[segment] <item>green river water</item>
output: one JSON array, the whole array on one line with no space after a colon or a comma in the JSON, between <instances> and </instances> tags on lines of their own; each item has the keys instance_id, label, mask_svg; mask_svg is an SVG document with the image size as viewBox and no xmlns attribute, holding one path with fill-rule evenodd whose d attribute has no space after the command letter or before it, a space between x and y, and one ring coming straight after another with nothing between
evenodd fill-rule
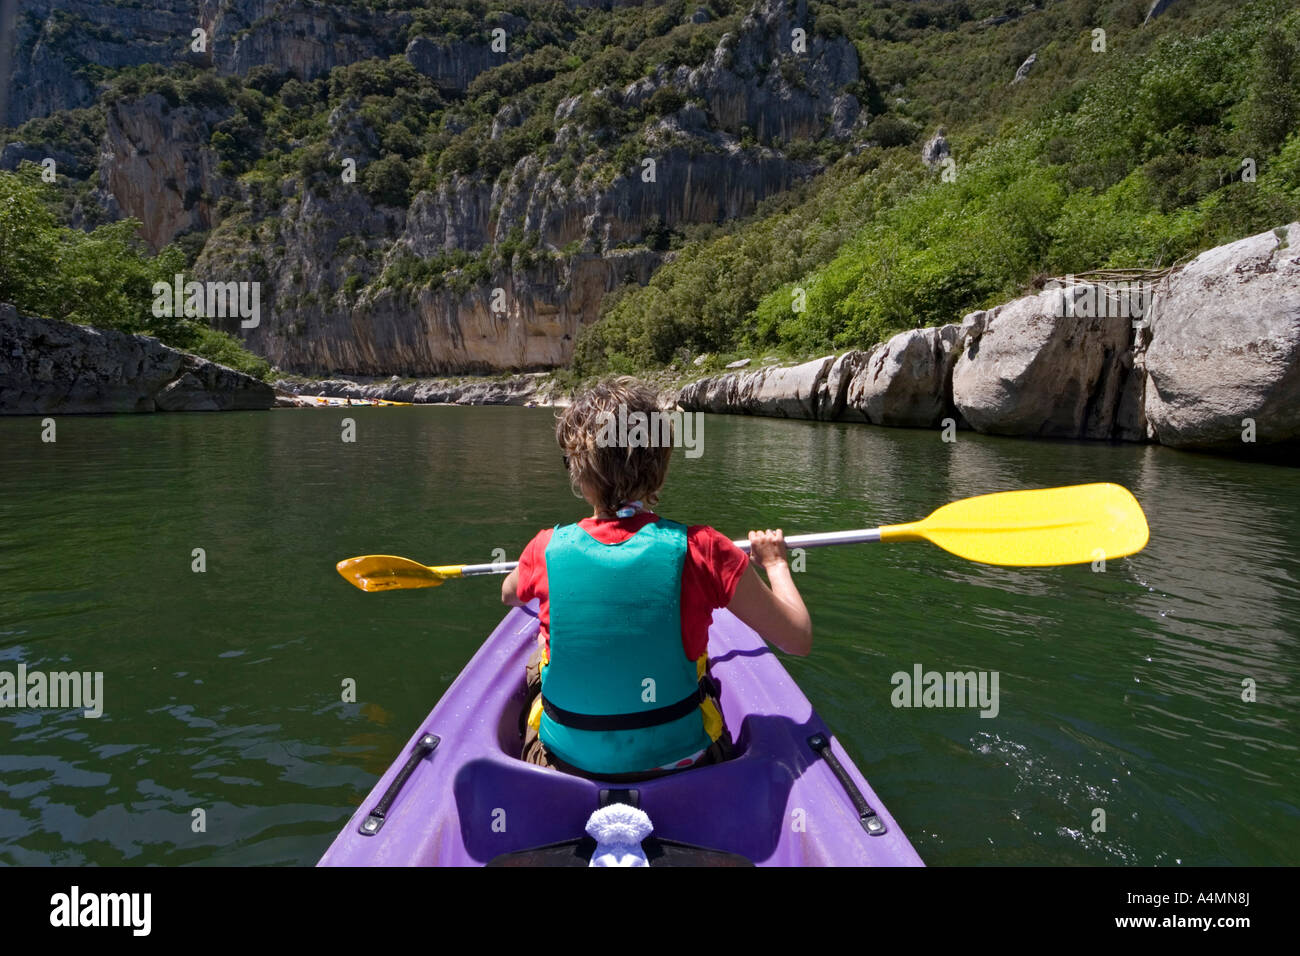
<instances>
[{"instance_id":1,"label":"green river water","mask_svg":"<svg viewBox=\"0 0 1300 956\"><path fill-rule=\"evenodd\" d=\"M56 443L42 443L39 418L0 419L0 671L103 671L104 716L94 720L72 710L0 709L0 864L313 864L502 614L496 579L456 581L438 589L366 596L334 573L334 562L361 553L403 554L431 563L490 562L499 547L512 559L536 529L579 517L545 409L421 407L58 418ZM966 563L924 543L811 550L797 580L814 618L814 653L786 664L928 864L1295 864L1300 843L1300 776L1295 715L1300 698L1300 470L1145 447L1023 441L844 425L708 416L702 457L675 456L660 512L686 523L709 523L736 538L752 527L783 527L789 534L912 521L951 499L1000 490L1102 481L1127 485L1147 510L1152 542L1142 554L1104 568L1008 569ZM893 708L891 674L923 669L998 671L1000 710ZM339 438L346 417L356 420L356 443ZM341 701L344 679L356 680L357 702ZM192 571L194 548L205 549L206 572ZM207 829L195 833L193 810L204 809ZM1105 832L1094 831L1095 809L1105 810ZM1248 678L1258 699L1241 699Z\"/></svg>"}]
</instances>

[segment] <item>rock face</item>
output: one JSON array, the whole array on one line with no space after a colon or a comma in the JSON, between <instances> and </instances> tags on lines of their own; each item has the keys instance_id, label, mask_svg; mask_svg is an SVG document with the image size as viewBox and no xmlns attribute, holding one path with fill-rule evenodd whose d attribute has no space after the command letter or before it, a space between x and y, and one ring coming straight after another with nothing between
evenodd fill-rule
<instances>
[{"instance_id":1,"label":"rock face","mask_svg":"<svg viewBox=\"0 0 1300 956\"><path fill-rule=\"evenodd\" d=\"M274 395L271 387L245 374L163 345L157 339L18 314L12 305L0 304L0 414L59 414L205 410L262 409L273 407Z\"/></svg>"},{"instance_id":2,"label":"rock face","mask_svg":"<svg viewBox=\"0 0 1300 956\"><path fill-rule=\"evenodd\" d=\"M952 373L952 395L955 406L972 428L985 433L1042 437L1103 439L1113 437L1117 409L1126 374L1125 358L1132 345L1133 329L1129 319L1066 314L1066 295L1087 295L1088 286L1076 286L1069 290L1056 289L1015 300L986 313L982 335L973 337L957 361Z\"/></svg>"},{"instance_id":3,"label":"rock face","mask_svg":"<svg viewBox=\"0 0 1300 956\"><path fill-rule=\"evenodd\" d=\"M950 156L950 149L946 137L946 129L940 128L933 137L926 142L922 150L922 161L928 166L934 167Z\"/></svg>"},{"instance_id":4,"label":"rock face","mask_svg":"<svg viewBox=\"0 0 1300 956\"><path fill-rule=\"evenodd\" d=\"M955 417L951 389L951 373L959 351L960 328L955 325L911 330L899 334L870 352L868 359L849 383L845 418L858 416L874 424L907 427L932 427L940 425L945 418Z\"/></svg>"},{"instance_id":5,"label":"rock face","mask_svg":"<svg viewBox=\"0 0 1300 956\"><path fill-rule=\"evenodd\" d=\"M221 73L245 74L256 66L269 65L278 70L288 63L301 79L314 79L339 66L374 57L386 57L401 53L412 14L396 10L368 10L362 5L330 5L301 0L162 0L105 3L101 0L23 0L15 20L11 75L0 78L0 88L8 80L10 96L0 124L14 126L61 109L85 107L93 102L100 91L84 67L91 65L113 68L151 63L170 66L184 61L214 67ZM201 54L190 51L191 35L195 28L207 31L207 50Z\"/></svg>"},{"instance_id":6,"label":"rock face","mask_svg":"<svg viewBox=\"0 0 1300 956\"><path fill-rule=\"evenodd\" d=\"M748 414L769 417L827 420L839 418L843 410L849 382L865 360L867 353L851 352L841 356L828 356L791 367L771 366L748 372L729 373L700 380L684 387L676 399L682 410Z\"/></svg>"},{"instance_id":7,"label":"rock face","mask_svg":"<svg viewBox=\"0 0 1300 956\"><path fill-rule=\"evenodd\" d=\"M1300 222L1204 252L1170 280L1168 291L1155 296L1150 322L1150 342L1144 357L1148 380L1145 398L1145 416L1156 441L1178 447L1242 447L1247 418L1253 421L1257 443L1300 440Z\"/></svg>"},{"instance_id":8,"label":"rock face","mask_svg":"<svg viewBox=\"0 0 1300 956\"><path fill-rule=\"evenodd\" d=\"M681 389L679 400L685 410L839 420L862 420L881 425L935 427L951 415L961 427L1007 436L1138 441L1248 454L1268 445L1285 453L1300 447L1300 226L1298 222L1205 252L1169 278L1136 287L1079 283L1049 287L1041 293L967 315L961 324L905 331L867 352L852 352L791 367L722 374L697 381Z\"/></svg>"},{"instance_id":9,"label":"rock face","mask_svg":"<svg viewBox=\"0 0 1300 956\"><path fill-rule=\"evenodd\" d=\"M207 28L212 39L210 61L220 72L244 75L253 68L265 65L281 71L287 64L303 80L328 74L333 68L376 57L388 57L402 52L405 30L411 15L397 11L369 10L361 5L337 5L313 3L306 0L204 0L200 4L200 25Z\"/></svg>"},{"instance_id":10,"label":"rock face","mask_svg":"<svg viewBox=\"0 0 1300 956\"><path fill-rule=\"evenodd\" d=\"M9 95L5 115L0 117L0 125L17 126L31 118L45 116L56 110L89 106L98 94L97 85L81 67L91 63L113 68L150 63L175 63L185 48L181 41L195 26L193 3L182 0L156 0L135 6L109 4L96 0L24 0L15 18L10 76L0 76L0 86L8 83Z\"/></svg>"},{"instance_id":11,"label":"rock face","mask_svg":"<svg viewBox=\"0 0 1300 956\"><path fill-rule=\"evenodd\" d=\"M503 53L494 53L488 43L459 43L455 44L441 43L426 37L417 37L410 42L405 51L406 58L417 71L429 77L443 91L463 92L476 76L486 70L505 62L508 56Z\"/></svg>"},{"instance_id":12,"label":"rock face","mask_svg":"<svg viewBox=\"0 0 1300 956\"><path fill-rule=\"evenodd\" d=\"M1031 53L1028 57L1017 70L1011 84L1014 85L1022 82L1026 79L1036 63L1036 53Z\"/></svg>"},{"instance_id":13,"label":"rock face","mask_svg":"<svg viewBox=\"0 0 1300 956\"><path fill-rule=\"evenodd\" d=\"M853 44L807 31L805 52L792 53L793 30L812 23L805 4L791 0L764 0L700 67L656 71L624 90L601 89L561 101L555 110L555 142L548 150L527 154L502 176L457 175L415 196L407 209L377 206L355 188L334 184L324 196L304 189L264 224L258 245L278 250L263 260L243 238L216 227L195 267L196 275L220 281L258 278L262 282L263 322L253 331L225 327L274 364L293 373L420 376L528 371L567 364L580 330L598 317L605 295L628 282L644 284L668 255L660 245L646 246L649 223L671 229L687 223L721 222L746 216L763 200L816 173L817 163L791 160L775 148L741 143L742 137L818 139L857 114L857 101L844 90L860 78ZM582 101L598 96L614 110L635 107L664 88L709 102L708 112L689 102L669 114L649 117L641 133L654 170L648 178L642 161L609 176L563 168L570 142L597 142L604 132L583 125ZM411 292L383 288L376 280L394 263L468 252L485 256L519 233L534 241L533 251L509 261L491 258L489 276L469 282L448 274ZM446 45L418 38L405 49L411 64L448 88L461 88L502 57L472 44ZM358 168L379 157L340 106L329 119L332 154L358 156ZM524 118L513 105L497 114L493 129L504 132Z\"/></svg>"},{"instance_id":14,"label":"rock face","mask_svg":"<svg viewBox=\"0 0 1300 956\"><path fill-rule=\"evenodd\" d=\"M274 385L276 392L355 399L377 399L425 404L500 405L546 405L561 403L564 396L553 387L546 373L532 373L501 379L473 381L434 380L363 383L346 380L329 380L300 383L277 381Z\"/></svg>"},{"instance_id":15,"label":"rock face","mask_svg":"<svg viewBox=\"0 0 1300 956\"><path fill-rule=\"evenodd\" d=\"M858 116L859 106L856 98L842 90L859 80L859 64L853 44L845 37L824 38L810 29L806 0L764 0L743 20L738 34L725 34L709 60L692 72L680 67L673 82L689 95L702 96L724 132L737 135L747 127L760 143L819 138L827 122L839 112L837 135L844 136ZM795 28L806 29L806 51L795 55ZM798 80L792 82L790 68L795 66Z\"/></svg>"},{"instance_id":16,"label":"rock face","mask_svg":"<svg viewBox=\"0 0 1300 956\"><path fill-rule=\"evenodd\" d=\"M284 370L336 369L350 375L396 373L406 376L492 373L503 369L532 370L563 365L571 356L574 341L583 324L598 313L602 297L628 280L645 283L662 258L649 250L618 250L604 256L579 254L570 259L551 259L527 269L497 271L487 282L460 292L447 286L424 288L412 299L391 290L381 290L350 307L341 297L329 303L331 314L323 319L305 319L302 312L277 313L254 330L243 332L250 347ZM292 290L293 271L303 265L292 261L267 264L270 287L274 290ZM341 286L351 262L347 257L323 260L318 268L337 271ZM217 273L221 266L200 258L206 274ZM238 320L231 320L224 330L238 335ZM339 229L347 226L347 220L336 220Z\"/></svg>"},{"instance_id":17,"label":"rock face","mask_svg":"<svg viewBox=\"0 0 1300 956\"><path fill-rule=\"evenodd\" d=\"M538 143L507 170L451 175L399 207L384 205L365 189L366 167L385 152L360 100L335 103L323 132L329 168L354 158L360 179L352 184L291 169L278 184L251 185L223 172L213 133L235 114L235 105L170 107L158 93L108 103L97 188L83 210L87 223L128 216L142 220L144 237L155 250L189 232L207 236L193 278L222 282L258 281L263 317L257 329L224 328L287 371L316 374L420 376L531 370L567 364L581 328L598 317L605 294L629 282L644 284L668 255L664 234L685 225L745 218L762 201L817 173L821 163L788 158L791 141L846 140L867 118L852 91L862 79L855 47L847 38L819 31L805 0L759 0L696 66L657 67L625 89L601 88L565 98L554 111L552 143ZM286 68L305 81L361 60L402 55L453 103L480 74L524 54L526 47L512 42L509 53L495 53L484 39L487 22L505 24L512 37L527 26L515 15L497 11L469 38L411 35L414 15L401 4L323 4L307 0L156 0L150 8L103 8L95 0L33 0L19 16L14 88L39 92L9 109L16 122L60 107L90 104L97 91L71 82L69 64L194 63L227 75ZM635 159L618 156L612 126L594 118L643 108L658 91L671 106L639 112ZM503 102L486 136L498 140L526 121L535 104L522 97ZM495 252L521 235L533 245L511 259ZM206 30L208 49L192 53L188 40L193 29ZM459 273L444 264L467 252L481 257ZM220 222L218 199L233 200L236 214ZM451 108L444 123L455 134L462 119ZM404 278L381 283L390 267Z\"/></svg>"},{"instance_id":18,"label":"rock face","mask_svg":"<svg viewBox=\"0 0 1300 956\"><path fill-rule=\"evenodd\" d=\"M210 227L212 203L223 193L223 181L217 174L218 155L208 144L214 125L225 116L222 112L186 107L172 107L156 92L132 101L118 101L108 107L104 150L101 158L99 198L112 218L127 215L141 220L141 236L156 251L183 232Z\"/></svg>"}]
</instances>

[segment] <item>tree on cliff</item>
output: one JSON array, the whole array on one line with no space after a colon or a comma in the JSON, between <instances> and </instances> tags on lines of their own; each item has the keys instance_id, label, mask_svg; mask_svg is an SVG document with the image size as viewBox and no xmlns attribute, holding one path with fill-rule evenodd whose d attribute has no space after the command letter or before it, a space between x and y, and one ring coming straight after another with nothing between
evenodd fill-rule
<instances>
[{"instance_id":1,"label":"tree on cliff","mask_svg":"<svg viewBox=\"0 0 1300 956\"><path fill-rule=\"evenodd\" d=\"M157 281L167 281L185 269L185 255L173 244L152 257L138 238L139 222L129 218L85 232L60 226L47 206L36 166L25 164L18 173L0 172L0 301L12 303L19 311L98 327L156 336L163 342L263 378L270 370L266 362L246 351L237 340L202 323L180 317L154 316L152 286Z\"/></svg>"}]
</instances>

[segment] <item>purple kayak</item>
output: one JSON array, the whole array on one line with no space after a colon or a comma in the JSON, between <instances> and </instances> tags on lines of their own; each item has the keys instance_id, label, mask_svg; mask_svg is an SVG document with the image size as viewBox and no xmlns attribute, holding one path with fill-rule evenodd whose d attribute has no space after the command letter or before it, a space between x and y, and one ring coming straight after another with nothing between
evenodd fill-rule
<instances>
[{"instance_id":1,"label":"purple kayak","mask_svg":"<svg viewBox=\"0 0 1300 956\"><path fill-rule=\"evenodd\" d=\"M320 860L320 866L471 866L516 859L519 866L547 862L547 855L522 852L554 847L571 857L591 813L611 797L639 805L655 824L651 841L714 850L718 865L805 866L920 866L923 861L771 650L757 634L724 609L716 611L708 637L712 673L721 690L722 710L739 752L735 759L640 783L599 783L520 761L518 726L524 699L524 668L535 642L539 623L529 609L512 609L471 660ZM674 865L709 863L706 853ZM575 858L562 865L585 865Z\"/></svg>"}]
</instances>

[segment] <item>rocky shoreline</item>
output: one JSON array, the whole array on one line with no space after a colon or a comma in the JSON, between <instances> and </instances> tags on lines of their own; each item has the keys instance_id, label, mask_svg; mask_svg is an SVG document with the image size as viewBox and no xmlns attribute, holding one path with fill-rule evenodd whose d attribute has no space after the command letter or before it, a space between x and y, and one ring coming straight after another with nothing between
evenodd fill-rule
<instances>
[{"instance_id":1,"label":"rocky shoreline","mask_svg":"<svg viewBox=\"0 0 1300 956\"><path fill-rule=\"evenodd\" d=\"M1239 451L1300 440L1300 222L1204 252L1185 267L1139 285L1122 281L1051 283L1042 292L966 316L960 324L906 331L869 350L829 356L792 368L769 368L705 378L684 388L678 401L683 409L930 428L954 427L1007 436L1152 442L1175 447Z\"/></svg>"},{"instance_id":2,"label":"rocky shoreline","mask_svg":"<svg viewBox=\"0 0 1300 956\"><path fill-rule=\"evenodd\" d=\"M73 323L19 314L13 305L0 303L0 415L74 414L179 411L256 410L274 407L276 395L270 386L249 375L164 345L156 338L88 327Z\"/></svg>"},{"instance_id":3,"label":"rocky shoreline","mask_svg":"<svg viewBox=\"0 0 1300 956\"><path fill-rule=\"evenodd\" d=\"M507 405L560 405L568 403L568 393L555 385L548 373L538 372L488 379L435 379L401 380L395 376L387 380L368 381L345 378L300 381L280 379L273 383L276 393L285 400L297 395L357 399L371 399L418 404Z\"/></svg>"},{"instance_id":4,"label":"rocky shoreline","mask_svg":"<svg viewBox=\"0 0 1300 956\"><path fill-rule=\"evenodd\" d=\"M1204 252L1180 270L1137 284L1107 280L1050 283L1042 292L967 315L961 323L906 331L870 349L830 355L796 365L742 369L667 388L657 381L666 402L688 411L866 423L882 426L965 429L1006 436L1151 442L1175 447L1250 452L1252 447L1300 442L1300 222ZM277 389L296 387L304 394L455 404L562 405L570 396L543 372L489 380L356 381L336 379L303 383L277 382Z\"/></svg>"},{"instance_id":5,"label":"rocky shoreline","mask_svg":"<svg viewBox=\"0 0 1300 956\"><path fill-rule=\"evenodd\" d=\"M1300 446L1300 222L1204 252L1184 267L1135 284L1104 277L1093 281L1049 282L1041 292L967 315L961 323L905 331L869 349L829 355L796 365L742 368L684 383L665 378L652 381L666 404L692 411L956 430L1008 436L1145 442L1246 454L1268 446ZM12 306L0 306L0 414L262 408L310 404L293 394L431 404L504 405L565 405L570 390L549 373L537 372L488 379L280 380L273 387L228 368L168 348L154 339L17 315Z\"/></svg>"}]
</instances>

